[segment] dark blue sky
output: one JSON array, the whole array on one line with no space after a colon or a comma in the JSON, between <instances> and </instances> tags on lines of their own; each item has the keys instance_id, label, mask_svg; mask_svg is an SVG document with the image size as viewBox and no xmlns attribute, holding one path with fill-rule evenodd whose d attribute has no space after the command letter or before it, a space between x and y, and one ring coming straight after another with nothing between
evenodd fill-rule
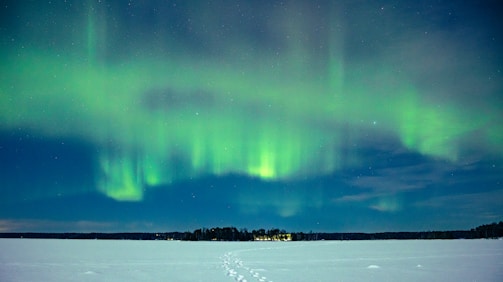
<instances>
[{"instance_id":1,"label":"dark blue sky","mask_svg":"<svg viewBox=\"0 0 503 282\"><path fill-rule=\"evenodd\" d=\"M496 1L249 1L44 1L3 1L0 20L0 193L0 231L182 231L214 226L235 226L239 228L278 228L296 231L357 231L366 232L453 229L466 229L503 219L503 159L502 44L501 13Z\"/></svg>"}]
</instances>

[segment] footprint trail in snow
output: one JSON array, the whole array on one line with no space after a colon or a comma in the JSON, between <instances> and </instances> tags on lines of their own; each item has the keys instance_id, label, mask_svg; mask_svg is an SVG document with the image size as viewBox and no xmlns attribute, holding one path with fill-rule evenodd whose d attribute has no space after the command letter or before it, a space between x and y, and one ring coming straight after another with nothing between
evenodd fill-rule
<instances>
[{"instance_id":1,"label":"footprint trail in snow","mask_svg":"<svg viewBox=\"0 0 503 282\"><path fill-rule=\"evenodd\" d=\"M225 271L226 275L232 278L236 281L243 282L255 281L264 282L274 282L269 280L255 269L250 268L244 265L242 260L231 252L228 252L221 257L222 262L222 266Z\"/></svg>"}]
</instances>

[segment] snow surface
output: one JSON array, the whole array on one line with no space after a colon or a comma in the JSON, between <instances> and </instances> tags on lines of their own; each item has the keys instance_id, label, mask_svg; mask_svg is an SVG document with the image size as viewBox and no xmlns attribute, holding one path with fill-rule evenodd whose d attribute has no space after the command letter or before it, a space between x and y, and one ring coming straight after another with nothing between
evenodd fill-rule
<instances>
[{"instance_id":1,"label":"snow surface","mask_svg":"<svg viewBox=\"0 0 503 282\"><path fill-rule=\"evenodd\" d=\"M383 281L503 281L503 240L460 240L352 241L276 242L202 242L103 240L9 239L0 239L0 281L198 281Z\"/></svg>"}]
</instances>

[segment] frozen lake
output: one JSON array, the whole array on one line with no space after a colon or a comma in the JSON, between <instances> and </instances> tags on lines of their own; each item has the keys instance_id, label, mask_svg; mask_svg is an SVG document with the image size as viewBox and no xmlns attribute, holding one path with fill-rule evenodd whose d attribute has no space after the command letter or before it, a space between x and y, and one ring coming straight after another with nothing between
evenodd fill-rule
<instances>
[{"instance_id":1,"label":"frozen lake","mask_svg":"<svg viewBox=\"0 0 503 282\"><path fill-rule=\"evenodd\" d=\"M26 239L0 239L0 281L169 281L353 281L503 281L503 240L457 240L355 241L274 242L209 242L86 240Z\"/></svg>"}]
</instances>

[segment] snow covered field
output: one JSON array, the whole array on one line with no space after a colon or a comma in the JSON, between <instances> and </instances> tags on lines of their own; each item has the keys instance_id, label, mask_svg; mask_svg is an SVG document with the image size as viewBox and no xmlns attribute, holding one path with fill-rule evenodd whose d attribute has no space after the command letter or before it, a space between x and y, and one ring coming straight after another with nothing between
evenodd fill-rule
<instances>
[{"instance_id":1,"label":"snow covered field","mask_svg":"<svg viewBox=\"0 0 503 282\"><path fill-rule=\"evenodd\" d=\"M62 240L28 239L0 239L0 281L168 281L388 281L503 281L503 240L465 240L431 241L414 240L402 241L326 241L304 242L209 242Z\"/></svg>"}]
</instances>

